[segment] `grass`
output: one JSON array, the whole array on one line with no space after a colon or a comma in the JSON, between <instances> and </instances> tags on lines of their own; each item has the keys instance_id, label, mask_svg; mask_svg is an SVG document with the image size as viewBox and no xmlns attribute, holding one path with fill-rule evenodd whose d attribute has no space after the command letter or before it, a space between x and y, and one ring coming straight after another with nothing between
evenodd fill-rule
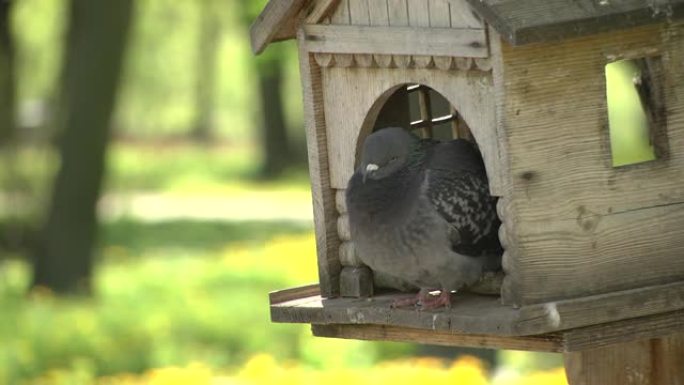
<instances>
[{"instance_id":1,"label":"grass","mask_svg":"<svg viewBox=\"0 0 684 385\"><path fill-rule=\"evenodd\" d=\"M209 384L224 383L259 384L277 382L290 383L395 382L400 385L426 378L435 383L490 384L506 383L563 384L560 372L540 372L545 382L522 382L522 374L537 366L540 360L558 366L558 356L538 356L512 352L503 353L506 369L490 377L478 361L443 362L408 359L415 350L413 345L313 338L305 325L272 324L269 320L267 292L317 281L315 246L311 220L285 220L281 213L291 209L311 211L306 173L296 170L281 180L266 182L251 178L253 164L243 160L254 158L248 147L216 146L204 150L188 143L159 148L144 145L118 144L111 151L107 196L151 194L151 202L168 199L172 207L159 205L146 209L167 211L179 202L193 204L178 208L179 218L149 217L150 211L132 209L120 216L106 216L101 228L94 281L95 295L91 298L58 297L43 288L27 292L31 273L26 261L12 257L0 260L0 384L56 385L69 384ZM24 149L16 164L35 179L49 175L50 169L42 160L51 158L49 152L39 149ZM198 210L195 199L210 202L214 211L229 207L224 216L209 220L191 216ZM231 209L241 208L253 214L266 207L274 215L248 219Z\"/></svg>"}]
</instances>

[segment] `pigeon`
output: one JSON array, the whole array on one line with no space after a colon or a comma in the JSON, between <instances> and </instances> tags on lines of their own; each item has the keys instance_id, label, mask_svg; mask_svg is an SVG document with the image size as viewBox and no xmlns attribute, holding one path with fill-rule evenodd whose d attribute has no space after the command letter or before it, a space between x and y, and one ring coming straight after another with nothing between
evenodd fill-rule
<instances>
[{"instance_id":1,"label":"pigeon","mask_svg":"<svg viewBox=\"0 0 684 385\"><path fill-rule=\"evenodd\" d=\"M393 306L418 306L422 309L432 309L451 306L451 293L474 284L487 272L500 271L502 250L498 237L499 220L496 213L496 198L489 194L488 181L484 165L478 149L473 143L463 139L440 142L430 139L420 139L406 130L398 127L379 129L367 137L363 145L360 164L348 182L346 199L351 235L360 259L376 274L392 278L388 282L399 282L395 288L412 287L421 289L415 297L395 302Z\"/></svg>"}]
</instances>

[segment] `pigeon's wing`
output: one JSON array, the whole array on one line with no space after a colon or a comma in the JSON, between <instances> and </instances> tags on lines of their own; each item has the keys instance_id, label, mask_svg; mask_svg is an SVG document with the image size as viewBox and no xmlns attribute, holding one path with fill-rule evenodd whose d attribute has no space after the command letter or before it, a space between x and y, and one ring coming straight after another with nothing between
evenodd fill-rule
<instances>
[{"instance_id":1,"label":"pigeon's wing","mask_svg":"<svg viewBox=\"0 0 684 385\"><path fill-rule=\"evenodd\" d=\"M500 255L502 251L498 238L498 230L500 223L496 213L496 198L490 197L486 173L479 154L472 145L461 143L466 141L454 141L438 145L428 157L426 164L427 196L438 214L449 224L451 247L457 253L471 256Z\"/></svg>"}]
</instances>

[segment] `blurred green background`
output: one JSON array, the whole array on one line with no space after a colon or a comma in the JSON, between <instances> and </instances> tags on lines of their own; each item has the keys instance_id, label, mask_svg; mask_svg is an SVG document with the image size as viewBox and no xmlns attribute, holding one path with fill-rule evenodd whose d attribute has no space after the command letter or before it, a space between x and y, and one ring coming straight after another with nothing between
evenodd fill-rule
<instances>
[{"instance_id":1,"label":"blurred green background","mask_svg":"<svg viewBox=\"0 0 684 385\"><path fill-rule=\"evenodd\" d=\"M214 0L13 0L0 2L0 314L0 384L202 384L233 383L411 383L420 382L475 384L495 383L564 384L560 356L512 352L465 352L482 358L462 358L463 351L405 344L316 339L304 325L270 324L267 292L317 281L314 240L296 52L292 41L275 45L257 59L249 51L248 26L266 1Z\"/></svg>"}]
</instances>

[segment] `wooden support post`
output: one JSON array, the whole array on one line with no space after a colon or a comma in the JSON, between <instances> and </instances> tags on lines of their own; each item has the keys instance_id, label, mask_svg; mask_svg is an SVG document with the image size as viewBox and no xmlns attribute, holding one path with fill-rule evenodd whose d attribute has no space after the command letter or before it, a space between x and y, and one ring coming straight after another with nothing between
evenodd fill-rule
<instances>
[{"instance_id":1,"label":"wooden support post","mask_svg":"<svg viewBox=\"0 0 684 385\"><path fill-rule=\"evenodd\" d=\"M612 345L580 352L566 353L564 357L566 374L570 385L684 385L684 332L669 337L649 339Z\"/></svg>"},{"instance_id":2,"label":"wooden support post","mask_svg":"<svg viewBox=\"0 0 684 385\"><path fill-rule=\"evenodd\" d=\"M418 90L418 99L421 118L423 125L421 128L421 133L423 138L432 138L432 115L430 99L429 90L425 87L421 86Z\"/></svg>"}]
</instances>

